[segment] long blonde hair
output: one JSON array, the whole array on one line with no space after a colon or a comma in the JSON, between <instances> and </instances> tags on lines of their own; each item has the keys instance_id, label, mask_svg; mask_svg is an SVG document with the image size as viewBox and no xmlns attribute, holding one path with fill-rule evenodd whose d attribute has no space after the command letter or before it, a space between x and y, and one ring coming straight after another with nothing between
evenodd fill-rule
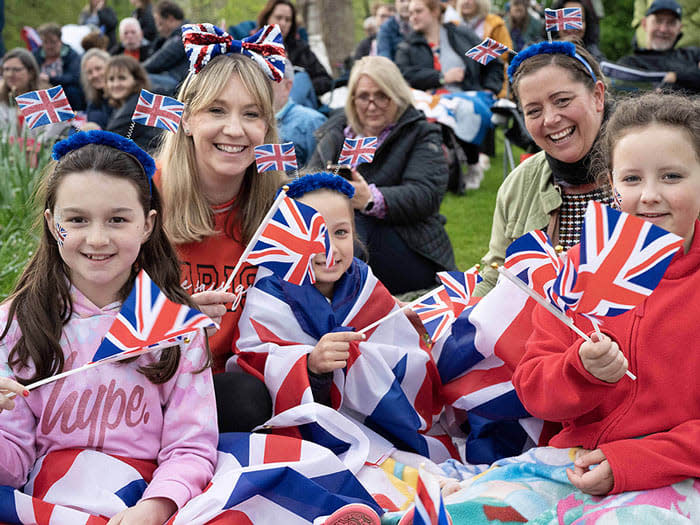
<instances>
[{"instance_id":1,"label":"long blonde hair","mask_svg":"<svg viewBox=\"0 0 700 525\"><path fill-rule=\"evenodd\" d=\"M176 133L169 133L156 156L161 164L161 188L165 209L164 225L171 242L178 244L201 241L206 237L215 235L213 210L203 193L197 172L196 155L193 140L184 133L184 126L180 126ZM225 55L216 57L198 74L189 74L179 92L178 99L185 104L185 115L191 115L204 109L218 97L233 75L237 75L259 107L267 127L264 143L277 143L277 135L271 82L253 60L241 55ZM235 225L239 225L242 238L235 240L245 243L251 238L273 200L275 192L282 179L282 175L267 173L263 176L258 175L254 162L247 168L237 199L239 205L234 207L235 215L226 219L227 228L226 235L235 238Z\"/></svg>"}]
</instances>

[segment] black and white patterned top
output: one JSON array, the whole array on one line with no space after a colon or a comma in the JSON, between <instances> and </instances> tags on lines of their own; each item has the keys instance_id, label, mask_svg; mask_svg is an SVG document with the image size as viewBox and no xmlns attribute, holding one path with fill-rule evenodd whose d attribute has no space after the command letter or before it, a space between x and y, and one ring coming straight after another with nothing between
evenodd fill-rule
<instances>
[{"instance_id":1,"label":"black and white patterned top","mask_svg":"<svg viewBox=\"0 0 700 525\"><path fill-rule=\"evenodd\" d=\"M609 206L613 201L612 194L608 188L599 188L589 192L578 194L570 194L562 191L562 204L560 208L559 227L559 243L564 249L568 249L576 244L580 242L580 233L588 201L593 200Z\"/></svg>"}]
</instances>

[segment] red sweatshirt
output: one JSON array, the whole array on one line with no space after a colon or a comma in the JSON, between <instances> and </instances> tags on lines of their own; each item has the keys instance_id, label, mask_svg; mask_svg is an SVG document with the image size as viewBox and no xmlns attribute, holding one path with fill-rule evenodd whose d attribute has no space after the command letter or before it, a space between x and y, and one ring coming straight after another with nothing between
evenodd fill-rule
<instances>
[{"instance_id":1,"label":"red sweatshirt","mask_svg":"<svg viewBox=\"0 0 700 525\"><path fill-rule=\"evenodd\" d=\"M584 369L578 351L583 340L539 305L533 315L534 330L528 341L526 351L513 376L513 383L519 396L530 413L542 419L561 422L565 428L550 441L551 446L563 447L581 446L588 449L600 448L610 463L614 477L613 493L662 487L690 477L700 477L700 334L698 322L700 309L700 235L696 235L688 253L676 254L655 292L635 309L619 316L604 319L602 330L616 342L629 361L629 368L638 378L635 382L626 376L612 384L598 380ZM592 326L579 315L573 319L581 328ZM568 254L578 260L579 250L576 246ZM700 221L696 221L695 232L699 231Z\"/></svg>"}]
</instances>

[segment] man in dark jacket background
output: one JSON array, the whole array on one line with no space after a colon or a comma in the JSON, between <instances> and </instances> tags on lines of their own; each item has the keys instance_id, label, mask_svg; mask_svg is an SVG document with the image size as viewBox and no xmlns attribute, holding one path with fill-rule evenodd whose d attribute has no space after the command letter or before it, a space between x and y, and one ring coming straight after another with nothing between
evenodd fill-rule
<instances>
[{"instance_id":1,"label":"man in dark jacket background","mask_svg":"<svg viewBox=\"0 0 700 525\"><path fill-rule=\"evenodd\" d=\"M143 66L149 74L149 78L155 91L166 94L174 94L178 86L184 79L188 71L188 62L181 34L182 25L186 23L184 12L177 4L168 0L162 0L154 6L153 14L160 37L154 43L152 56L144 62Z\"/></svg>"},{"instance_id":2,"label":"man in dark jacket background","mask_svg":"<svg viewBox=\"0 0 700 525\"><path fill-rule=\"evenodd\" d=\"M42 40L42 46L35 51L34 55L41 70L40 77L54 86L61 85L68 100L73 110L83 110L86 106L85 98L80 83L80 56L68 45L61 42L61 27L55 23L45 23L38 28L38 32Z\"/></svg>"},{"instance_id":3,"label":"man in dark jacket background","mask_svg":"<svg viewBox=\"0 0 700 525\"><path fill-rule=\"evenodd\" d=\"M682 22L682 7L674 0L656 0L651 5L642 20L641 25L647 35L647 48L640 48L636 47L633 54L622 58L619 62L624 65L648 71L666 72L662 87L671 90L685 92L689 94L696 94L700 92L700 47L675 48L675 46L681 36Z\"/></svg>"}]
</instances>

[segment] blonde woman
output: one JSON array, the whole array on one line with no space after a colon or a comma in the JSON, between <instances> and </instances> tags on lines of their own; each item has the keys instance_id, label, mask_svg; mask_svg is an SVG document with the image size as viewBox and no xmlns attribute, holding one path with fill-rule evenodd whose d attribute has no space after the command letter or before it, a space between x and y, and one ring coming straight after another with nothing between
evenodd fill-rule
<instances>
[{"instance_id":1,"label":"blonde woman","mask_svg":"<svg viewBox=\"0 0 700 525\"><path fill-rule=\"evenodd\" d=\"M345 138L377 136L378 146L372 163L360 164L352 173L351 183L356 189L352 202L354 208L358 236L368 250L369 264L375 274L393 294L429 287L434 283L436 271L453 269L455 265L452 247L439 215L439 208L447 186L448 172L442 149L442 136L438 126L427 122L423 114L412 106L412 93L397 66L386 57L363 57L353 66L349 81L349 93L344 112L334 114L316 133L318 146L307 166L325 168L327 162L336 163Z\"/></svg>"}]
</instances>

